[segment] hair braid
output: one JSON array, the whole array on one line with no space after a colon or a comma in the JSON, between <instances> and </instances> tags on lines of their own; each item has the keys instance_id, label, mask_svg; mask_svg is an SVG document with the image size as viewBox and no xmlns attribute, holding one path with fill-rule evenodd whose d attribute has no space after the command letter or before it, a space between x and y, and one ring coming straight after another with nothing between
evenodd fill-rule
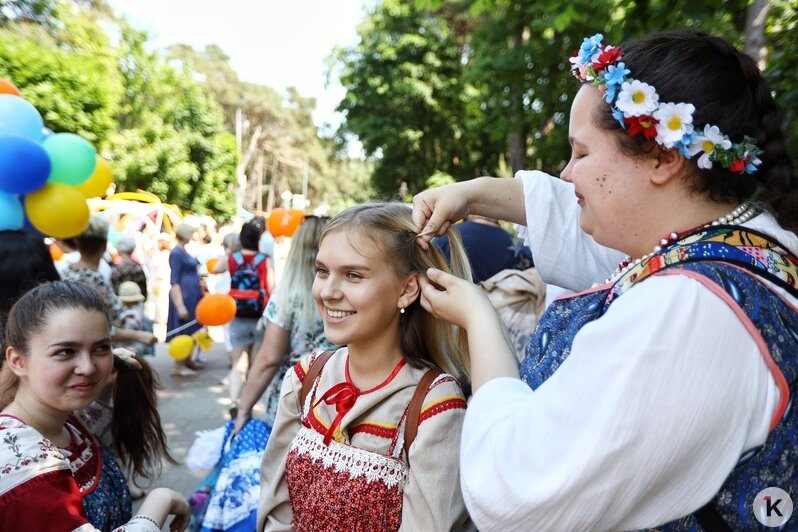
<instances>
[{"instance_id":1,"label":"hair braid","mask_svg":"<svg viewBox=\"0 0 798 532\"><path fill-rule=\"evenodd\" d=\"M759 156L763 163L759 173L754 175L760 183L761 194L758 199L767 205L781 225L793 231L798 230L798 188L793 163L788 153L783 127L784 114L781 108L774 100L768 83L761 75L751 58L744 54L737 52L744 73L751 83L754 101L759 113L759 121L756 131L756 143L764 152Z\"/></svg>"}]
</instances>

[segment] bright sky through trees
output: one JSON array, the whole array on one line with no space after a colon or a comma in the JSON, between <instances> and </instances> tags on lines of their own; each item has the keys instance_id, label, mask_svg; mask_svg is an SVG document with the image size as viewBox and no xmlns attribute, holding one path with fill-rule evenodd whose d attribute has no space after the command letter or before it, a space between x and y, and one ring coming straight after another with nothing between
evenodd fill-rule
<instances>
[{"instance_id":1,"label":"bright sky through trees","mask_svg":"<svg viewBox=\"0 0 798 532\"><path fill-rule=\"evenodd\" d=\"M223 2L208 0L107 0L118 13L126 15L135 27L148 31L155 46L161 48L180 43L201 49L208 44L217 44L231 59L231 65L242 80L267 85L281 91L290 86L295 86L303 96L317 98L317 109L313 117L319 127L325 123L338 124L342 118L333 112L344 93L337 80L331 80L330 86L325 89L325 58L335 45L349 46L355 42L357 26L364 16L364 0L231 0Z\"/></svg>"}]
</instances>

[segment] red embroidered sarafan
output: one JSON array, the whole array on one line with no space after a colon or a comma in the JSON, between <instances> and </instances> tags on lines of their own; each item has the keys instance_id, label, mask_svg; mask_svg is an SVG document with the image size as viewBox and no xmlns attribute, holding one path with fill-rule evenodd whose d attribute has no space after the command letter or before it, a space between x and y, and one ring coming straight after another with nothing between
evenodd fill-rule
<instances>
[{"instance_id":1,"label":"red embroidered sarafan","mask_svg":"<svg viewBox=\"0 0 798 532\"><path fill-rule=\"evenodd\" d=\"M346 382L334 386L317 401L312 395L303 414L304 422L291 444L287 458L285 472L293 513L294 525L297 531L326 530L358 530L381 531L398 530L402 516L403 491L407 482L409 467L401 458L403 430L394 430L391 445L387 455L358 448L332 439L332 435L342 416L352 407L358 396L380 389L392 380L406 363L402 360L386 380L374 388L361 392L354 387L349 376L347 359ZM323 401L336 405L337 417L326 430L315 418L310 407ZM346 397L352 404L339 405L340 401L325 400L327 396L339 394L345 386L353 389ZM402 429L407 412L406 408L398 425Z\"/></svg>"},{"instance_id":2,"label":"red embroidered sarafan","mask_svg":"<svg viewBox=\"0 0 798 532\"><path fill-rule=\"evenodd\" d=\"M293 510L294 526L298 532L317 530L358 530L381 531L397 530L401 522L402 513L403 491L408 475L408 466L401 460L333 441L325 445L323 436L310 428L302 427L294 439L287 458L285 474Z\"/></svg>"}]
</instances>

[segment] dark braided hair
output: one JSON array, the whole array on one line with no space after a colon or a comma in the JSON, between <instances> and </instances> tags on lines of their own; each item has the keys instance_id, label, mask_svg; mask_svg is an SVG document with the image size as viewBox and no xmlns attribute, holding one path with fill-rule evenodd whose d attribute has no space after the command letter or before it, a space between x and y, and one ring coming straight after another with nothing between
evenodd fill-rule
<instances>
[{"instance_id":1,"label":"dark braided hair","mask_svg":"<svg viewBox=\"0 0 798 532\"><path fill-rule=\"evenodd\" d=\"M755 174L738 174L715 164L712 169L699 169L694 158L690 160L692 189L714 201L727 202L757 201L774 214L781 225L791 230L798 230L798 189L792 161L788 155L783 128L783 112L771 95L771 91L753 59L737 50L722 38L691 31L674 31L653 34L622 45L623 60L633 77L655 87L661 102L681 102L694 104L693 123L698 130L708 124L716 126L736 144L746 136L752 137L763 152L759 157L763 162ZM599 128L619 131L617 136L621 150L632 156L656 157L660 151L655 142L639 136L632 137L626 134L612 115L610 105L599 106L593 121Z\"/></svg>"}]
</instances>

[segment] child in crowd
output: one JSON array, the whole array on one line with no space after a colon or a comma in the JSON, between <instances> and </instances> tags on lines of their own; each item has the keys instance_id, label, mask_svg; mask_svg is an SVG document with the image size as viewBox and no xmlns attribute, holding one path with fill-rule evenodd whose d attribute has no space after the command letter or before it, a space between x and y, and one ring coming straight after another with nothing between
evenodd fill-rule
<instances>
[{"instance_id":1,"label":"child in crowd","mask_svg":"<svg viewBox=\"0 0 798 532\"><path fill-rule=\"evenodd\" d=\"M292 529L381 530L457 530L470 525L459 488L459 437L467 404L456 378L465 378L467 362L464 338L458 329L424 311L419 302L419 278L431 266L451 271L438 250L424 251L415 244L416 234L408 205L380 203L355 206L335 216L321 233L312 292L324 323L326 339L345 348L308 355L291 369L284 380L278 412L262 464L258 530ZM470 279L471 273L458 236L451 231L452 269L459 277Z\"/></svg>"},{"instance_id":2,"label":"child in crowd","mask_svg":"<svg viewBox=\"0 0 798 532\"><path fill-rule=\"evenodd\" d=\"M175 515L170 530L184 530L188 522L189 508L184 496L168 488L156 488L144 500L137 515L132 517L130 493L120 466L106 447L98 444L94 434L111 435L115 450L123 463L137 473L152 474L166 448L158 417L150 396L140 397L140 402L122 394L134 391L129 385L112 381L134 376L139 383L143 382L121 362L114 373L116 359L111 351L111 325L107 308L95 290L79 282L53 282L38 286L21 297L12 308L7 319L4 342L7 346L0 382L1 407L0 418L0 464L6 464L0 471L0 522L21 530L51 530L56 523L61 530L98 530L159 531L169 515ZM97 400L107 392L113 386L115 403L120 407L109 416L107 407L94 408Z\"/></svg>"},{"instance_id":3,"label":"child in crowd","mask_svg":"<svg viewBox=\"0 0 798 532\"><path fill-rule=\"evenodd\" d=\"M119 286L117 295L119 299L124 305L125 309L120 315L118 319L122 328L126 329L143 331L147 330L143 313L143 302L145 299L138 284L132 281L124 281ZM151 347L139 342L132 341L128 342L118 342L116 344L130 349L138 354L152 354L147 352L146 348Z\"/></svg>"}]
</instances>

